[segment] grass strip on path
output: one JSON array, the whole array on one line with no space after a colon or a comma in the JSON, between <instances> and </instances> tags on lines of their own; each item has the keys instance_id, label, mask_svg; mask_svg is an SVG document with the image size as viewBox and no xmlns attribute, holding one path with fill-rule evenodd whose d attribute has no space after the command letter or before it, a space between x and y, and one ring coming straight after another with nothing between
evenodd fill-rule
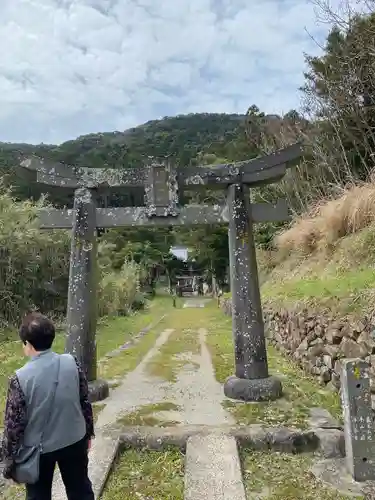
<instances>
[{"instance_id":1,"label":"grass strip on path","mask_svg":"<svg viewBox=\"0 0 375 500\"><path fill-rule=\"evenodd\" d=\"M246 496L248 500L255 500L261 498L271 500L353 500L353 497L345 496L334 490L326 487L311 474L310 470L314 459L313 455L308 454L296 455L281 453L246 450L242 450L241 453L244 481L246 490ZM363 497L355 497L359 499L363 499Z\"/></svg>"},{"instance_id":2,"label":"grass strip on path","mask_svg":"<svg viewBox=\"0 0 375 500\"><path fill-rule=\"evenodd\" d=\"M22 485L17 485L13 483L8 487L6 487L5 491L1 492L1 500L24 500L25 498L25 487Z\"/></svg>"},{"instance_id":3,"label":"grass strip on path","mask_svg":"<svg viewBox=\"0 0 375 500\"><path fill-rule=\"evenodd\" d=\"M306 428L310 408L315 407L327 408L335 418L341 418L341 408L339 395L320 386L315 379L304 372L291 360L285 357L273 347L268 346L268 360L270 372L282 379L284 397L276 401L257 403L245 403L230 401L224 402L228 409L232 412L238 423L247 424L263 423L269 425L279 425L294 426L300 428ZM208 330L207 343L210 350L217 380L223 384L227 377L234 374L234 353L232 327L232 321L230 317L224 315L217 306L210 305L205 310L207 315L206 320Z\"/></svg>"},{"instance_id":4,"label":"grass strip on path","mask_svg":"<svg viewBox=\"0 0 375 500\"><path fill-rule=\"evenodd\" d=\"M176 382L178 374L184 365L188 364L198 366L194 360L194 356L200 355L199 328L205 326L206 316L203 308L183 308L172 311L165 323L165 327L174 330L166 343L162 345L158 353L150 361L147 366L147 370L150 375L162 378L171 382Z\"/></svg>"},{"instance_id":5,"label":"grass strip on path","mask_svg":"<svg viewBox=\"0 0 375 500\"><path fill-rule=\"evenodd\" d=\"M159 403L144 405L137 409L136 411L129 413L118 419L119 424L127 426L150 426L169 427L177 425L179 422L167 420L165 421L157 417L156 413L163 412L177 411L180 409L175 403L164 401Z\"/></svg>"},{"instance_id":6,"label":"grass strip on path","mask_svg":"<svg viewBox=\"0 0 375 500\"><path fill-rule=\"evenodd\" d=\"M133 315L125 317L116 317L101 319L98 325L97 338L97 352L98 360L103 359L106 354L118 348L148 325L153 324L172 309L172 301L170 297L156 297L145 311L141 311ZM134 369L140 360L153 345L158 334L163 326L160 324L150 331L136 344L116 357L98 363L98 376L106 379L110 379L122 376L128 371ZM2 426L5 407L6 395L9 377L28 360L23 355L21 342L13 340L4 342L0 342L0 427ZM64 352L65 340L65 334L59 331L54 344L54 350L60 353Z\"/></svg>"},{"instance_id":7,"label":"grass strip on path","mask_svg":"<svg viewBox=\"0 0 375 500\"><path fill-rule=\"evenodd\" d=\"M95 424L97 420L99 414L105 406L107 404L100 402L96 402L92 404L93 411L94 423Z\"/></svg>"},{"instance_id":8,"label":"grass strip on path","mask_svg":"<svg viewBox=\"0 0 375 500\"><path fill-rule=\"evenodd\" d=\"M141 499L166 500L183 500L184 480L184 457L178 449L171 449L162 452L150 451L141 451L129 450L122 454L112 473L102 496L102 500L133 500L137 498Z\"/></svg>"},{"instance_id":9,"label":"grass strip on path","mask_svg":"<svg viewBox=\"0 0 375 500\"><path fill-rule=\"evenodd\" d=\"M160 321L163 315L169 314L172 310L172 304L170 300L163 298L155 298L150 304L150 308L146 311L139 313L127 318L118 318L118 323L114 324L110 323L107 328L103 328L98 336L98 343L105 344L106 347L101 349L98 356L99 360L98 367L98 377L108 380L111 380L123 377L127 373L135 369L141 360L152 347L161 331L166 328L165 324L167 318ZM145 335L127 349L122 351L114 357L105 358L105 354L109 353L117 349L149 325L154 326ZM119 330L121 333L121 341L119 334Z\"/></svg>"}]
</instances>

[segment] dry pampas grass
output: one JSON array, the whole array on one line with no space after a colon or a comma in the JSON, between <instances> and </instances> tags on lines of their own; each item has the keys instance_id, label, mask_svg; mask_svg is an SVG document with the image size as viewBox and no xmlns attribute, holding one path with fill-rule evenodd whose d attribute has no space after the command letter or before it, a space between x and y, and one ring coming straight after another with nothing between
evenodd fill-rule
<instances>
[{"instance_id":1,"label":"dry pampas grass","mask_svg":"<svg viewBox=\"0 0 375 500\"><path fill-rule=\"evenodd\" d=\"M369 183L345 189L338 198L321 202L304 215L295 220L291 227L277 236L275 241L278 249L284 254L297 251L309 254L317 250L330 247L342 237L356 232L372 224L375 219L375 180Z\"/></svg>"}]
</instances>

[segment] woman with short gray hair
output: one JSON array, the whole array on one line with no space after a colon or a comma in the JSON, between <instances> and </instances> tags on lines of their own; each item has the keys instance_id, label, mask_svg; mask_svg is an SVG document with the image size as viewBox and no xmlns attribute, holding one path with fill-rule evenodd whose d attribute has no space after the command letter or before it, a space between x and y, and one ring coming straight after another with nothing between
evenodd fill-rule
<instances>
[{"instance_id":1,"label":"woman with short gray hair","mask_svg":"<svg viewBox=\"0 0 375 500\"><path fill-rule=\"evenodd\" d=\"M27 500L51 500L53 477L57 463L65 486L68 500L94 500L92 486L88 476L88 453L94 433L93 414L91 405L88 399L88 386L86 377L76 359L68 354L59 355L51 350L55 337L55 327L48 318L38 313L31 313L23 320L19 333L23 346L24 354L31 359L10 379L6 406L2 450L3 459L5 463L4 477L26 485Z\"/></svg>"}]
</instances>

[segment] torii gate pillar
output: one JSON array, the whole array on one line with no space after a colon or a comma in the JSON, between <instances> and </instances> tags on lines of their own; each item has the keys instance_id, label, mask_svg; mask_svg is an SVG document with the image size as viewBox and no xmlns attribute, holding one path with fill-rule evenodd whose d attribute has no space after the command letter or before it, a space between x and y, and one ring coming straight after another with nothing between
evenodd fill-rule
<instances>
[{"instance_id":1,"label":"torii gate pillar","mask_svg":"<svg viewBox=\"0 0 375 500\"><path fill-rule=\"evenodd\" d=\"M97 378L96 334L97 314L97 290L98 282L97 247L96 202L94 192L87 188L80 188L75 191L73 217L73 225L71 247L67 312L67 333L65 351L77 357L86 374L89 384L90 400L96 401L105 399L109 394L109 387L107 382Z\"/></svg>"},{"instance_id":2,"label":"torii gate pillar","mask_svg":"<svg viewBox=\"0 0 375 500\"><path fill-rule=\"evenodd\" d=\"M268 368L263 316L262 311L253 229L249 187L242 184L234 184L228 187L229 229L229 246L232 301L232 318L235 354L235 376L229 377L224 386L224 393L229 398L246 401L259 401L274 400L282 396L282 385L279 379L269 375Z\"/></svg>"}]
</instances>

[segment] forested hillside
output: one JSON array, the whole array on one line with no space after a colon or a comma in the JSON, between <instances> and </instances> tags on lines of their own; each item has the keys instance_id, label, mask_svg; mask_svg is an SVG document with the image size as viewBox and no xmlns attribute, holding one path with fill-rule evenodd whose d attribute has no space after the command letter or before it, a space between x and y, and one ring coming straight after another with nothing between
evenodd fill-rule
<instances>
[{"instance_id":1,"label":"forested hillside","mask_svg":"<svg viewBox=\"0 0 375 500\"><path fill-rule=\"evenodd\" d=\"M17 175L15 167L21 155L33 154L75 166L117 168L138 166L148 161L149 156L160 158L170 158L179 166L183 167L190 164L205 163L221 159L239 160L256 155L257 151L249 145L244 132L244 115L202 114L171 117L149 122L138 127L122 132L95 134L80 137L75 140L66 142L59 146L40 145L35 147L22 144L0 144L0 165L3 175L9 174L8 182L14 185L16 194L22 197L39 196L40 192L35 186L31 186ZM58 198L51 200L58 202Z\"/></svg>"}]
</instances>

